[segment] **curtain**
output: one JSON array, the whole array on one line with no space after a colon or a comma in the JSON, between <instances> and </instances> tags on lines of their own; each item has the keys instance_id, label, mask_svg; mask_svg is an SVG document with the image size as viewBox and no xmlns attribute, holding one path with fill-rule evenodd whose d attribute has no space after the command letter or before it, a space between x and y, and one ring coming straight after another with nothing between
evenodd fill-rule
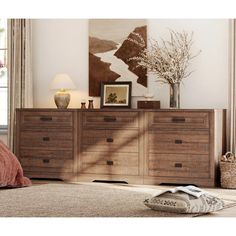
<instances>
[{"instance_id":1,"label":"curtain","mask_svg":"<svg viewBox=\"0 0 236 236\"><path fill-rule=\"evenodd\" d=\"M229 105L228 109L227 136L228 140L227 141L227 150L232 152L235 153L236 149L236 20L232 19L231 21L230 19L230 30L229 49L230 49L229 53L230 57L229 59L230 63L229 62L230 70L229 93Z\"/></svg>"},{"instance_id":2,"label":"curtain","mask_svg":"<svg viewBox=\"0 0 236 236\"><path fill-rule=\"evenodd\" d=\"M32 45L32 29L31 20L27 19L9 19L7 28L8 32L8 40L7 44L8 50L8 110L8 145L12 151L14 151L15 129L15 108L29 108L33 106L32 69L32 57L31 53Z\"/></svg>"}]
</instances>

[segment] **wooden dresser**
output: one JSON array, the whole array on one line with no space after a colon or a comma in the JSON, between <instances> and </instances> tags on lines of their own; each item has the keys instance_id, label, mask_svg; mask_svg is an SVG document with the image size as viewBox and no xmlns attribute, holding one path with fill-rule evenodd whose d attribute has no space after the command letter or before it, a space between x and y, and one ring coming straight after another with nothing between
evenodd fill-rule
<instances>
[{"instance_id":1,"label":"wooden dresser","mask_svg":"<svg viewBox=\"0 0 236 236\"><path fill-rule=\"evenodd\" d=\"M90 181L99 180L122 181L139 184L158 184L162 183L193 184L200 186L216 186L218 179L218 161L224 149L225 137L224 121L225 111L221 110L181 110L160 109L158 110L136 109L95 109L91 110L69 109L65 110L53 109L17 109L17 154L23 167L26 176L42 178L58 178L73 181Z\"/></svg>"},{"instance_id":2,"label":"wooden dresser","mask_svg":"<svg viewBox=\"0 0 236 236\"><path fill-rule=\"evenodd\" d=\"M218 161L224 151L224 141L225 137L224 128L224 116L223 111L205 110L164 110L166 111L146 112L145 117L146 121L145 146L146 151L144 183L149 184L166 182L171 183L193 184L203 186L215 186L217 178Z\"/></svg>"},{"instance_id":3,"label":"wooden dresser","mask_svg":"<svg viewBox=\"0 0 236 236\"><path fill-rule=\"evenodd\" d=\"M17 110L17 134L16 145L17 155L19 158L26 176L30 177L45 178L55 178L76 180L77 170L77 114L76 110L71 110L61 111L54 109L23 109L21 110Z\"/></svg>"},{"instance_id":4,"label":"wooden dresser","mask_svg":"<svg viewBox=\"0 0 236 236\"><path fill-rule=\"evenodd\" d=\"M80 164L79 173L86 174L88 175L79 175L80 180L94 179L116 180L132 182L142 182L143 169L141 164L142 154L141 156L142 145L139 138L140 131L139 116L139 112L126 110L121 112L113 111L94 111L81 112L81 125L80 123L81 131L81 155L79 159Z\"/></svg>"}]
</instances>

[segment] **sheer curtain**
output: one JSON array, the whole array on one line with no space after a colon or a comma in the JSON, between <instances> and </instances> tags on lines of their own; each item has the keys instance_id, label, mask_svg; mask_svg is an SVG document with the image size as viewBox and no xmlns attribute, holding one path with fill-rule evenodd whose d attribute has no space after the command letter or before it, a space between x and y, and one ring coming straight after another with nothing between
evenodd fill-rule
<instances>
[{"instance_id":1,"label":"sheer curtain","mask_svg":"<svg viewBox=\"0 0 236 236\"><path fill-rule=\"evenodd\" d=\"M15 122L15 108L29 108L33 106L32 71L31 57L32 29L31 20L27 19L9 19L7 28L8 30L8 80L9 81L8 86L8 145L14 152Z\"/></svg>"},{"instance_id":2,"label":"sheer curtain","mask_svg":"<svg viewBox=\"0 0 236 236\"><path fill-rule=\"evenodd\" d=\"M236 20L232 19L231 21L230 19L230 39L229 43L230 53L230 76L229 89L230 87L229 94L229 99L228 120L228 127L227 131L228 131L227 137L228 139L227 143L228 145L227 149L232 152L235 153L236 149Z\"/></svg>"}]
</instances>

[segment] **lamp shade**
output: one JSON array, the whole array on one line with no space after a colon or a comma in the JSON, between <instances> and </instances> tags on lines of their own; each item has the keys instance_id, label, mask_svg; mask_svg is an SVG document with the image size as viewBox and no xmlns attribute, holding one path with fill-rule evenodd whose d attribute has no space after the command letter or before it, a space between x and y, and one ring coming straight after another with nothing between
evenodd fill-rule
<instances>
[{"instance_id":1,"label":"lamp shade","mask_svg":"<svg viewBox=\"0 0 236 236\"><path fill-rule=\"evenodd\" d=\"M64 74L56 74L53 79L51 85L51 89L54 90L58 90L62 89L67 90L71 90L75 89L75 86L73 82L69 76L70 75Z\"/></svg>"}]
</instances>

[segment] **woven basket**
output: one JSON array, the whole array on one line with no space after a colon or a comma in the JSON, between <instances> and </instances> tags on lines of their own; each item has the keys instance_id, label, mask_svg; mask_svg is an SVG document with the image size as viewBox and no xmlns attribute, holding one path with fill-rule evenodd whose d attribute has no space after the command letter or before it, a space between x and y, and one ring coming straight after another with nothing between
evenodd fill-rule
<instances>
[{"instance_id":1,"label":"woven basket","mask_svg":"<svg viewBox=\"0 0 236 236\"><path fill-rule=\"evenodd\" d=\"M220 164L221 182L221 187L223 188L227 188L232 189L236 188L236 162L222 162L221 160Z\"/></svg>"}]
</instances>

